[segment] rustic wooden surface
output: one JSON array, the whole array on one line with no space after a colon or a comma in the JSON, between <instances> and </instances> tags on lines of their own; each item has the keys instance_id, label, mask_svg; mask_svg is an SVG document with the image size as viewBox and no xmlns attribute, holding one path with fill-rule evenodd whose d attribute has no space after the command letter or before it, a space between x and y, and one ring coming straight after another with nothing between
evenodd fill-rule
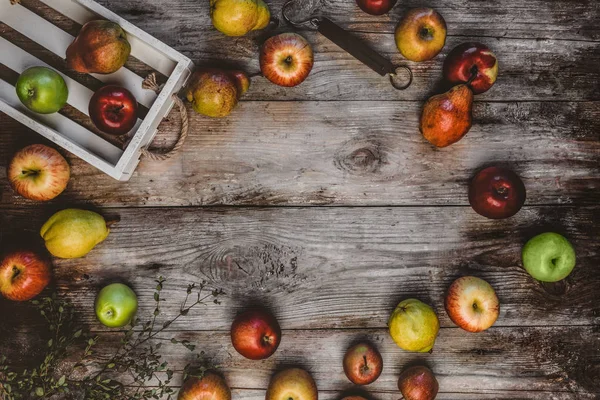
<instances>
[{"instance_id":1,"label":"rustic wooden surface","mask_svg":"<svg viewBox=\"0 0 600 400\"><path fill-rule=\"evenodd\" d=\"M12 153L25 144L44 141L5 115L0 115L0 239L2 245L35 241L42 222L55 211L70 206L93 207L108 216L121 216L107 241L81 260L55 260L55 287L75 302L85 324L102 339L98 360L105 359L118 340L118 334L99 325L91 307L99 287L116 280L130 284L139 295L142 315L152 312L153 279L160 275L167 277L165 319L177 312L186 284L204 279L228 292L222 303L205 308L172 325L163 336L189 339L221 365L236 399L262 399L269 378L278 367L295 363L313 372L323 399L334 400L352 388L340 367L345 347L359 338L369 338L379 346L385 362L383 376L367 390L377 399L397 399L396 379L405 366L418 361L428 364L440 378L440 399L594 399L600 397L600 257L598 251L600 223L600 3L594 0L402 1L388 16L373 17L360 12L352 0L306 0L298 15L315 8L397 62L405 62L395 49L392 32L400 16L411 6L433 5L446 19L450 33L444 51L432 61L414 65L415 83L408 91L396 92L387 82L315 32L302 30L317 53L313 73L299 88L281 89L258 77L232 116L218 121L193 114L191 135L180 156L164 163L142 162L130 183L116 182L67 154L74 176L65 194L49 204L34 204L15 195L7 184L5 167ZM440 81L442 61L453 46L468 39L487 43L500 57L500 79L490 91L476 98L474 127L464 140L447 149L435 150L418 133L418 117L423 100L444 87ZM199 65L220 64L240 66L252 73L258 71L258 33L244 38L225 38L211 27L205 0L99 0L104 5L190 57ZM517 170L528 188L526 206L518 215L505 221L485 220L467 206L467 183L478 168L493 163ZM443 293L454 278L468 273L483 277L496 288L502 304L498 323L486 333L469 334L453 326L443 309ZM396 304L406 297L417 297L435 306L443 326L432 355L409 354L396 347L385 331L386 319ZM272 308L284 330L281 348L269 361L249 362L234 352L227 334L233 315L256 302ZM577 248L578 266L568 279L553 285L536 282L522 269L519 251L528 238L547 229L565 234ZM0 312L8 321L0 325L0 350L23 364L39 351L38 322L26 306L0 301ZM60 69L62 63L1 24L0 34ZM167 146L175 140L179 122L174 112L161 126L156 146ZM186 353L165 343L169 360L179 371L186 362ZM74 34L79 27L41 8L41 13ZM284 1L271 0L271 9L278 15ZM22 0L27 7L39 7L38 0ZM144 67L132 61L131 68L143 73ZM92 87L97 83L76 77Z\"/></svg>"}]
</instances>

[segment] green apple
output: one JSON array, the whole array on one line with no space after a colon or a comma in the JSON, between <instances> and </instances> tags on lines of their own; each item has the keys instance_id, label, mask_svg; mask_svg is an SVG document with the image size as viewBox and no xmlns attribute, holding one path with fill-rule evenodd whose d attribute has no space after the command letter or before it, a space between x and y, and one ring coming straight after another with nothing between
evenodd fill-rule
<instances>
[{"instance_id":1,"label":"green apple","mask_svg":"<svg viewBox=\"0 0 600 400\"><path fill-rule=\"evenodd\" d=\"M126 325L131 321L135 314L138 306L137 297L133 290L124 284L118 283L113 283L103 288L97 295L95 303L95 310L98 320L104 325L108 327L122 327Z\"/></svg>"},{"instance_id":2,"label":"green apple","mask_svg":"<svg viewBox=\"0 0 600 400\"><path fill-rule=\"evenodd\" d=\"M532 277L540 281L547 282L557 282L567 277L572 271L575 266L576 260L575 252L570 242L560 234L548 232L536 236L529 240L525 245L522 251L523 266Z\"/></svg>"},{"instance_id":3,"label":"green apple","mask_svg":"<svg viewBox=\"0 0 600 400\"><path fill-rule=\"evenodd\" d=\"M68 88L62 76L54 70L44 67L33 67L24 71L19 77L16 84L16 92L21 102L30 110L40 114L51 114L57 112L66 105L68 97Z\"/></svg>"}]
</instances>

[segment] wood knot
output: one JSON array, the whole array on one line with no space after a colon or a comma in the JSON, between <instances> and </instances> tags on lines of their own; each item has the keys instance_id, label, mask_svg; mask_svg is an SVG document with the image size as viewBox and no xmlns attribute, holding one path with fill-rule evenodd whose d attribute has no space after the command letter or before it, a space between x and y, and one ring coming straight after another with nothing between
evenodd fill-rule
<instances>
[{"instance_id":1,"label":"wood knot","mask_svg":"<svg viewBox=\"0 0 600 400\"><path fill-rule=\"evenodd\" d=\"M357 149L356 146L352 146L355 150L350 151L346 149L342 150L335 159L334 163L337 168L345 172L356 175L365 175L377 173L384 162L379 143L361 143L364 145Z\"/></svg>"}]
</instances>

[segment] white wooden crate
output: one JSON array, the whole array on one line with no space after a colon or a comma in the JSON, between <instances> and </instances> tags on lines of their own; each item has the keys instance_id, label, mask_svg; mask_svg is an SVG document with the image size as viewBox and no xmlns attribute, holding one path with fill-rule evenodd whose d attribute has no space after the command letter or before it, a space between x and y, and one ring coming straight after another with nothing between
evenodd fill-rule
<instances>
[{"instance_id":1,"label":"white wooden crate","mask_svg":"<svg viewBox=\"0 0 600 400\"><path fill-rule=\"evenodd\" d=\"M103 19L116 22L126 31L131 47L131 56L168 78L160 94L142 88L143 77L123 67L114 74L106 75L92 74L93 77L103 82L121 85L132 92L140 104L148 108L149 112L143 120L138 120L128 144L124 150L112 144L78 123L61 114L41 115L32 112L22 105L17 96L13 85L0 79L0 110L70 152L81 158L115 179L125 181L129 180L139 161L142 148L149 145L155 136L158 126L174 105L173 94L178 92L187 81L193 67L192 61L115 14L91 0L39 0L66 17L82 25L92 20ZM0 0L0 21L63 59L66 57L66 49L73 41L74 37L20 4L11 5L9 0ZM0 36L0 63L19 74L31 66L48 66L43 61L28 53ZM88 116L88 107L93 91L58 71L63 75L69 89L68 104Z\"/></svg>"}]
</instances>

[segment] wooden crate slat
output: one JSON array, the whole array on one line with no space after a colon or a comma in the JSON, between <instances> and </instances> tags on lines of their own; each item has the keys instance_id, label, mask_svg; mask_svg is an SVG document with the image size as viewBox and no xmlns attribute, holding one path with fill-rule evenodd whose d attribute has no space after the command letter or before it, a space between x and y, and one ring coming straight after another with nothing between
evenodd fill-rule
<instances>
[{"instance_id":1,"label":"wooden crate slat","mask_svg":"<svg viewBox=\"0 0 600 400\"><path fill-rule=\"evenodd\" d=\"M141 40L133 34L128 31L128 41L130 42L132 51L131 52L132 56L143 62L157 71L166 76L170 76L178 63L160 51ZM72 20L82 25L88 22L102 17L91 11L75 0L39 0Z\"/></svg>"},{"instance_id":2,"label":"wooden crate slat","mask_svg":"<svg viewBox=\"0 0 600 400\"><path fill-rule=\"evenodd\" d=\"M103 165L111 170L121 157L123 151L70 119L58 113L46 115L38 114L29 111L22 105L16 94L15 87L0 79L0 110L68 150L79 157L95 165L92 161Z\"/></svg>"},{"instance_id":3,"label":"wooden crate slat","mask_svg":"<svg viewBox=\"0 0 600 400\"><path fill-rule=\"evenodd\" d=\"M9 26L34 41L51 51L58 56L64 59L66 56L66 49L73 41L74 37L22 6L18 5L10 5L10 3L2 1L0 4L0 12L2 15L2 21ZM139 103L150 108L157 97L155 93L149 90L144 90L141 86L144 79L126 68L122 68L113 74L104 75L100 74L90 74L102 82L121 85L133 93Z\"/></svg>"}]
</instances>

